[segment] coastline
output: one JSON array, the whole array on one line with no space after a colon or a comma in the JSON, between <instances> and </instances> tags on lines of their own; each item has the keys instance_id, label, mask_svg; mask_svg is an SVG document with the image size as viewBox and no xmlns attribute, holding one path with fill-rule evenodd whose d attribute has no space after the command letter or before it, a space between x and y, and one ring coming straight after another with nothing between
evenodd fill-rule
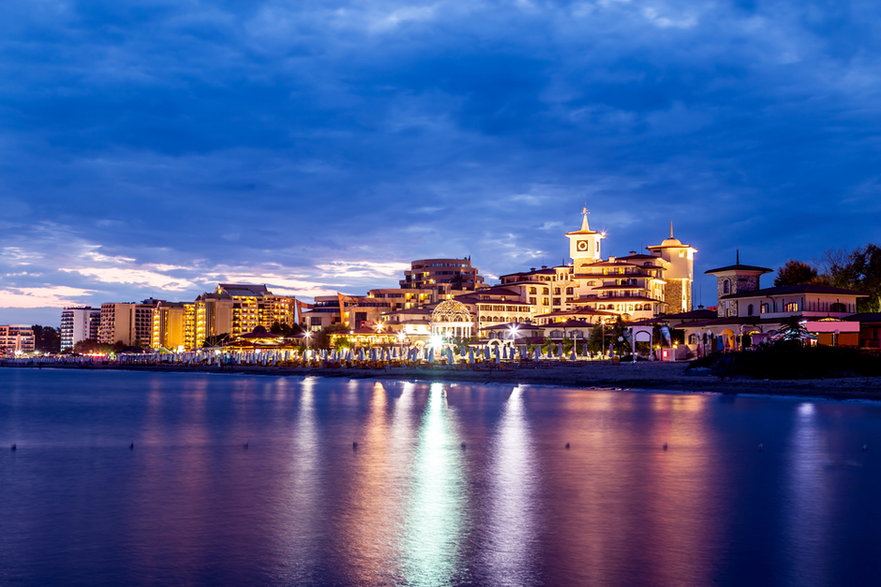
<instances>
[{"instance_id":1,"label":"coastline","mask_svg":"<svg viewBox=\"0 0 881 587\"><path fill-rule=\"evenodd\" d=\"M0 361L0 367L33 369L116 370L151 372L171 372L289 376L311 376L366 379L421 380L428 381L527 384L583 388L611 388L657 390L691 393L754 394L784 396L800 396L839 400L881 400L881 377L861 377L793 380L760 380L745 378L723 379L706 373L687 373L688 363L623 363L614 365L609 363L572 363L515 365L509 364L488 367L462 366L451 367L443 366L369 368L290 367L254 366L103 364L79 365L66 364L48 365L9 364Z\"/></svg>"}]
</instances>

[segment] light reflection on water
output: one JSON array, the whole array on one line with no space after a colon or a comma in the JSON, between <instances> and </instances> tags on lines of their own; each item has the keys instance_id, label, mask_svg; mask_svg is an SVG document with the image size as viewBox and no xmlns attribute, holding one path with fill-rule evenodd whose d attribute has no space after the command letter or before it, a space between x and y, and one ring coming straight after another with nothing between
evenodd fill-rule
<instances>
[{"instance_id":1,"label":"light reflection on water","mask_svg":"<svg viewBox=\"0 0 881 587\"><path fill-rule=\"evenodd\" d=\"M0 443L19 447L0 455L0 584L349 584L353 585L808 584L869 584L881 569L881 499L881 405L792 399L575 390L529 386L487 386L299 378L11 370L0 370Z\"/></svg>"}]
</instances>

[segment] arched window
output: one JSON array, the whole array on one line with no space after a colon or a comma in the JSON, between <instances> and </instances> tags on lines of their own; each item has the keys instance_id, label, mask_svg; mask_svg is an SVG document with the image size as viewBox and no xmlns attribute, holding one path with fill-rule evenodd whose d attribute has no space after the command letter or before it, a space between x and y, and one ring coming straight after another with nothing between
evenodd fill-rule
<instances>
[{"instance_id":1,"label":"arched window","mask_svg":"<svg viewBox=\"0 0 881 587\"><path fill-rule=\"evenodd\" d=\"M731 287L730 282L728 279L724 279L722 283L722 287L723 295L727 295L731 293Z\"/></svg>"}]
</instances>

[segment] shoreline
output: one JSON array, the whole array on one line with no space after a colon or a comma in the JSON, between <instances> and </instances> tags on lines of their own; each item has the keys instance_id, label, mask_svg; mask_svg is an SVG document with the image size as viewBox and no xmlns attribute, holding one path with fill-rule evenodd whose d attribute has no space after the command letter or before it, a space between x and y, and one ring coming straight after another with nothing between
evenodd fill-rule
<instances>
[{"instance_id":1,"label":"shoreline","mask_svg":"<svg viewBox=\"0 0 881 587\"><path fill-rule=\"evenodd\" d=\"M776 396L799 396L841 400L862 400L881 401L881 377L861 377L793 380L761 380L742 378L723 380L716 376L704 373L687 373L688 363L623 363L615 365L607 363L579 363L523 366L510 364L488 367L435 366L411 367L355 368L191 365L52 364L8 364L0 361L0 367L31 369L114 370L148 372L169 372L293 376L312 376L357 379L418 380L452 382L530 384L581 388L609 388L659 390L690 393L754 394Z\"/></svg>"}]
</instances>

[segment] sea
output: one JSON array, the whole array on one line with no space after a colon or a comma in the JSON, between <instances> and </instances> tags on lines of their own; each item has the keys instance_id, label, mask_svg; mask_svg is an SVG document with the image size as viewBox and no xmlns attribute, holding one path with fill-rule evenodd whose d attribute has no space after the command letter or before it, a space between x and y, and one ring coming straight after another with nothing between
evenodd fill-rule
<instances>
[{"instance_id":1,"label":"sea","mask_svg":"<svg viewBox=\"0 0 881 587\"><path fill-rule=\"evenodd\" d=\"M869 585L881 582L881 403L751 395L748 386L738 395L516 385L252 375L1 368L0 373L0 585L748 585Z\"/></svg>"}]
</instances>

